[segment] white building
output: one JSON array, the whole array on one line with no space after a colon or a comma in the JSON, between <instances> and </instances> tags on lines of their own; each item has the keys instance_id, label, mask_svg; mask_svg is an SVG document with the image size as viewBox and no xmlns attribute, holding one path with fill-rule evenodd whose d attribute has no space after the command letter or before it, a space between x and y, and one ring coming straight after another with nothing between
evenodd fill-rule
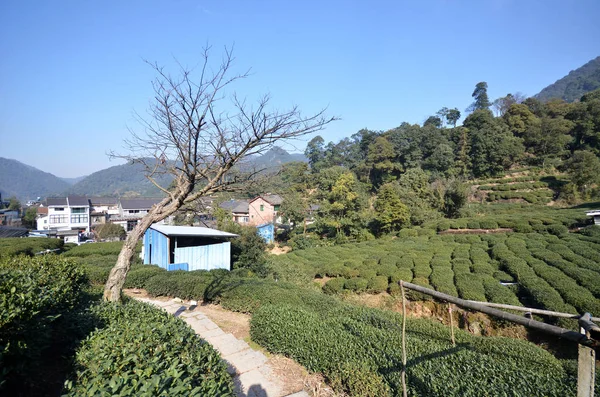
<instances>
[{"instance_id":1,"label":"white building","mask_svg":"<svg viewBox=\"0 0 600 397\"><path fill-rule=\"evenodd\" d=\"M131 232L135 227L140 219L149 212L149 210L163 199L159 198L130 198L132 199L121 198L119 201L119 215L110 217L110 222L121 225L127 233ZM169 218L157 223L162 224L168 223L167 219L171 219Z\"/></svg>"},{"instance_id":2,"label":"white building","mask_svg":"<svg viewBox=\"0 0 600 397\"><path fill-rule=\"evenodd\" d=\"M592 216L594 220L594 224L596 225L600 225L600 210L593 210L595 211L586 212L587 217L588 216Z\"/></svg>"},{"instance_id":3,"label":"white building","mask_svg":"<svg viewBox=\"0 0 600 397\"><path fill-rule=\"evenodd\" d=\"M90 218L90 204L88 199L84 197L74 196L49 198L47 200L48 215L40 218L37 221L38 230L85 230L85 232L90 232L91 221Z\"/></svg>"}]
</instances>

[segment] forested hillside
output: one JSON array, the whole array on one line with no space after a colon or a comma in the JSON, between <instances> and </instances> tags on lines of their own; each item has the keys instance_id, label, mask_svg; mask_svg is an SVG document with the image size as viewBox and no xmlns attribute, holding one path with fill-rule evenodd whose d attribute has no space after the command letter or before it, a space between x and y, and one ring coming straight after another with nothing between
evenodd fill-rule
<instances>
[{"instance_id":1,"label":"forested hillside","mask_svg":"<svg viewBox=\"0 0 600 397\"><path fill-rule=\"evenodd\" d=\"M13 195L21 200L35 199L37 196L44 197L48 195L60 193L69 187L68 183L55 176L15 160L0 157L0 191L4 200Z\"/></svg>"},{"instance_id":2,"label":"forested hillside","mask_svg":"<svg viewBox=\"0 0 600 397\"><path fill-rule=\"evenodd\" d=\"M452 218L469 216L468 200L487 202L515 202L545 204L556 202L575 203L596 196L600 173L600 90L584 95L578 103L559 101L544 103L534 98L520 100L518 95L508 95L492 102L487 95L487 84L481 81L473 92L474 101L462 125L455 125L461 114L457 109L443 108L420 125L406 123L387 131L362 130L348 138L327 143L319 135L309 142L305 152L310 164L289 163L276 178L271 178L264 191L277 191L285 197L281 212L297 226L312 206L314 236L334 238L339 242L365 239L447 217ZM513 173L511 179L504 176L509 172Z\"/></svg>"},{"instance_id":3,"label":"forested hillside","mask_svg":"<svg viewBox=\"0 0 600 397\"><path fill-rule=\"evenodd\" d=\"M600 56L577 69L572 71L566 76L545 88L535 96L538 100L546 102L552 99L561 99L568 102L572 102L580 99L580 97L586 93L600 88Z\"/></svg>"}]
</instances>

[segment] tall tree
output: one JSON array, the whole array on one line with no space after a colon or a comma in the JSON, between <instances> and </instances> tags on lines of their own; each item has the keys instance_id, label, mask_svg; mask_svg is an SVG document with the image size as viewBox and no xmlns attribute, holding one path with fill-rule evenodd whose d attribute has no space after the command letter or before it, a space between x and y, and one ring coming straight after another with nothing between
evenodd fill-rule
<instances>
[{"instance_id":1,"label":"tall tree","mask_svg":"<svg viewBox=\"0 0 600 397\"><path fill-rule=\"evenodd\" d=\"M452 124L455 129L456 125L456 124L458 120L459 120L461 116L461 112L456 108L452 109L449 109L446 114L446 119L449 124Z\"/></svg>"},{"instance_id":2,"label":"tall tree","mask_svg":"<svg viewBox=\"0 0 600 397\"><path fill-rule=\"evenodd\" d=\"M324 110L309 116L304 116L297 107L282 111L270 110L270 96L264 96L253 105L233 94L230 105L224 103L233 83L247 77L247 73L236 74L231 70L234 59L230 50L226 50L220 62L215 66L209 59L210 48L203 51L203 64L195 71L180 66L179 74L174 76L158 64L150 64L158 76L153 84L154 98L150 110L151 119L138 118L143 130L134 134L126 143L130 151L125 154L113 154L111 156L142 164L145 168L147 179L163 192L164 198L145 215L126 239L115 265L110 273L104 289L104 300L119 301L123 284L130 268L136 245L147 229L154 223L164 219L178 210L181 206L207 195L240 188L242 183L252 179L257 172L247 173L233 167L243 158L265 152L281 140L300 137L320 130L336 118L325 117ZM175 182L169 187L161 186L157 181L157 175L171 174Z\"/></svg>"},{"instance_id":3,"label":"tall tree","mask_svg":"<svg viewBox=\"0 0 600 397\"><path fill-rule=\"evenodd\" d=\"M600 182L600 161L594 153L585 150L583 151L575 151L570 159L566 162L564 167L572 183L576 185L579 191L585 195L591 190L591 186Z\"/></svg>"},{"instance_id":4,"label":"tall tree","mask_svg":"<svg viewBox=\"0 0 600 397\"><path fill-rule=\"evenodd\" d=\"M470 157L471 157L473 173L476 177L485 177L494 176L508 168L521 158L524 148L520 138L515 137L510 131L502 119L495 119L490 111L486 109L476 111L467 117L463 125L468 128L471 140Z\"/></svg>"},{"instance_id":5,"label":"tall tree","mask_svg":"<svg viewBox=\"0 0 600 397\"><path fill-rule=\"evenodd\" d=\"M491 105L487 92L488 86L486 82L479 82L476 86L474 91L472 94L474 101L467 110L471 112L478 110L488 109Z\"/></svg>"},{"instance_id":6,"label":"tall tree","mask_svg":"<svg viewBox=\"0 0 600 397\"><path fill-rule=\"evenodd\" d=\"M307 146L304 153L307 158L312 169L317 172L320 164L324 158L324 139L320 136L316 136L308 142Z\"/></svg>"},{"instance_id":7,"label":"tall tree","mask_svg":"<svg viewBox=\"0 0 600 397\"><path fill-rule=\"evenodd\" d=\"M404 204L402 202L396 187L391 184L385 184L379 189L376 200L374 204L375 214L375 219L380 232L387 233L399 230L404 226L408 225L410 220L409 208Z\"/></svg>"}]
</instances>

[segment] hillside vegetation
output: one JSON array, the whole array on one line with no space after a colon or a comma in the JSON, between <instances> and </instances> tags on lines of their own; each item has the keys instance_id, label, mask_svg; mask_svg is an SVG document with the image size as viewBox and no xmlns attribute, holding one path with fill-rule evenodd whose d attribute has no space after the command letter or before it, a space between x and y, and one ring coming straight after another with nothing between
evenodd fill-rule
<instances>
[{"instance_id":1,"label":"hillside vegetation","mask_svg":"<svg viewBox=\"0 0 600 397\"><path fill-rule=\"evenodd\" d=\"M0 157L0 191L4 200L14 196L21 200L34 199L38 197L44 197L60 193L66 190L70 185L61 179L51 174L27 165L15 160Z\"/></svg>"},{"instance_id":2,"label":"hillside vegetation","mask_svg":"<svg viewBox=\"0 0 600 397\"><path fill-rule=\"evenodd\" d=\"M577 100L586 93L600 88L600 56L580 67L572 71L567 75L554 83L546 87L534 96L538 99L545 102L554 99L560 99L568 102L572 102Z\"/></svg>"}]
</instances>

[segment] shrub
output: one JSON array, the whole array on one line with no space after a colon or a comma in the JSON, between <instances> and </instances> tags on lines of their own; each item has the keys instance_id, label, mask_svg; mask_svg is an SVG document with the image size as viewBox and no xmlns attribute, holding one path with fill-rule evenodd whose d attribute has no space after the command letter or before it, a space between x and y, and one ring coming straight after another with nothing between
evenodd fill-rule
<instances>
[{"instance_id":1,"label":"shrub","mask_svg":"<svg viewBox=\"0 0 600 397\"><path fill-rule=\"evenodd\" d=\"M398 237L402 238L415 237L419 234L418 233L415 229L404 228L406 229L401 229L398 233Z\"/></svg>"},{"instance_id":2,"label":"shrub","mask_svg":"<svg viewBox=\"0 0 600 397\"><path fill-rule=\"evenodd\" d=\"M347 281L345 278L339 277L327 281L323 286L322 289L324 293L332 295L332 294L336 294L341 293L344 288L345 282Z\"/></svg>"},{"instance_id":3,"label":"shrub","mask_svg":"<svg viewBox=\"0 0 600 397\"><path fill-rule=\"evenodd\" d=\"M93 255L118 255L120 252L124 242L105 242L89 244L83 244L73 248L67 252L62 255L69 257L85 257ZM138 247L138 253L141 249L141 243L139 243L137 249Z\"/></svg>"},{"instance_id":4,"label":"shrub","mask_svg":"<svg viewBox=\"0 0 600 397\"><path fill-rule=\"evenodd\" d=\"M72 380L66 383L66 396L95 395L140 395L199 396L214 395L233 396L233 384L219 355L210 345L202 340L185 322L149 305L133 301L120 305L106 303L97 307L96 312L107 322L106 326L91 334L82 345L77 354L75 362L75 373Z\"/></svg>"},{"instance_id":5,"label":"shrub","mask_svg":"<svg viewBox=\"0 0 600 397\"><path fill-rule=\"evenodd\" d=\"M0 369L0 388L5 387L11 389L15 387L22 389L21 385L31 383L30 377L35 376L42 352L53 343L53 338L62 338L56 321L74 308L81 298L82 291L87 282L84 272L74 261L51 255L30 258L23 256L5 260L0 262Z\"/></svg>"},{"instance_id":6,"label":"shrub","mask_svg":"<svg viewBox=\"0 0 600 397\"><path fill-rule=\"evenodd\" d=\"M128 273L125 281L124 288L145 288L147 280L157 275L165 272L164 269L154 265L143 265L139 267L132 267Z\"/></svg>"},{"instance_id":7,"label":"shrub","mask_svg":"<svg viewBox=\"0 0 600 397\"><path fill-rule=\"evenodd\" d=\"M498 224L496 221L488 219L484 219L480 221L480 227L483 229L497 229L499 225Z\"/></svg>"},{"instance_id":8,"label":"shrub","mask_svg":"<svg viewBox=\"0 0 600 397\"><path fill-rule=\"evenodd\" d=\"M547 232L553 235L560 236L558 237L568 234L568 228L565 226L561 224L554 224L546 227Z\"/></svg>"},{"instance_id":9,"label":"shrub","mask_svg":"<svg viewBox=\"0 0 600 397\"><path fill-rule=\"evenodd\" d=\"M358 278L353 278L345 281L344 288L355 292L365 292L367 288L368 284L368 280L364 278L360 277L356 277Z\"/></svg>"},{"instance_id":10,"label":"shrub","mask_svg":"<svg viewBox=\"0 0 600 397\"><path fill-rule=\"evenodd\" d=\"M384 292L387 290L388 286L388 277L382 276L377 276L368 280L367 289L369 292L374 293L379 293Z\"/></svg>"},{"instance_id":11,"label":"shrub","mask_svg":"<svg viewBox=\"0 0 600 397\"><path fill-rule=\"evenodd\" d=\"M480 228L480 224L478 221L474 220L468 220L467 223L467 228L470 229L478 229Z\"/></svg>"}]
</instances>

